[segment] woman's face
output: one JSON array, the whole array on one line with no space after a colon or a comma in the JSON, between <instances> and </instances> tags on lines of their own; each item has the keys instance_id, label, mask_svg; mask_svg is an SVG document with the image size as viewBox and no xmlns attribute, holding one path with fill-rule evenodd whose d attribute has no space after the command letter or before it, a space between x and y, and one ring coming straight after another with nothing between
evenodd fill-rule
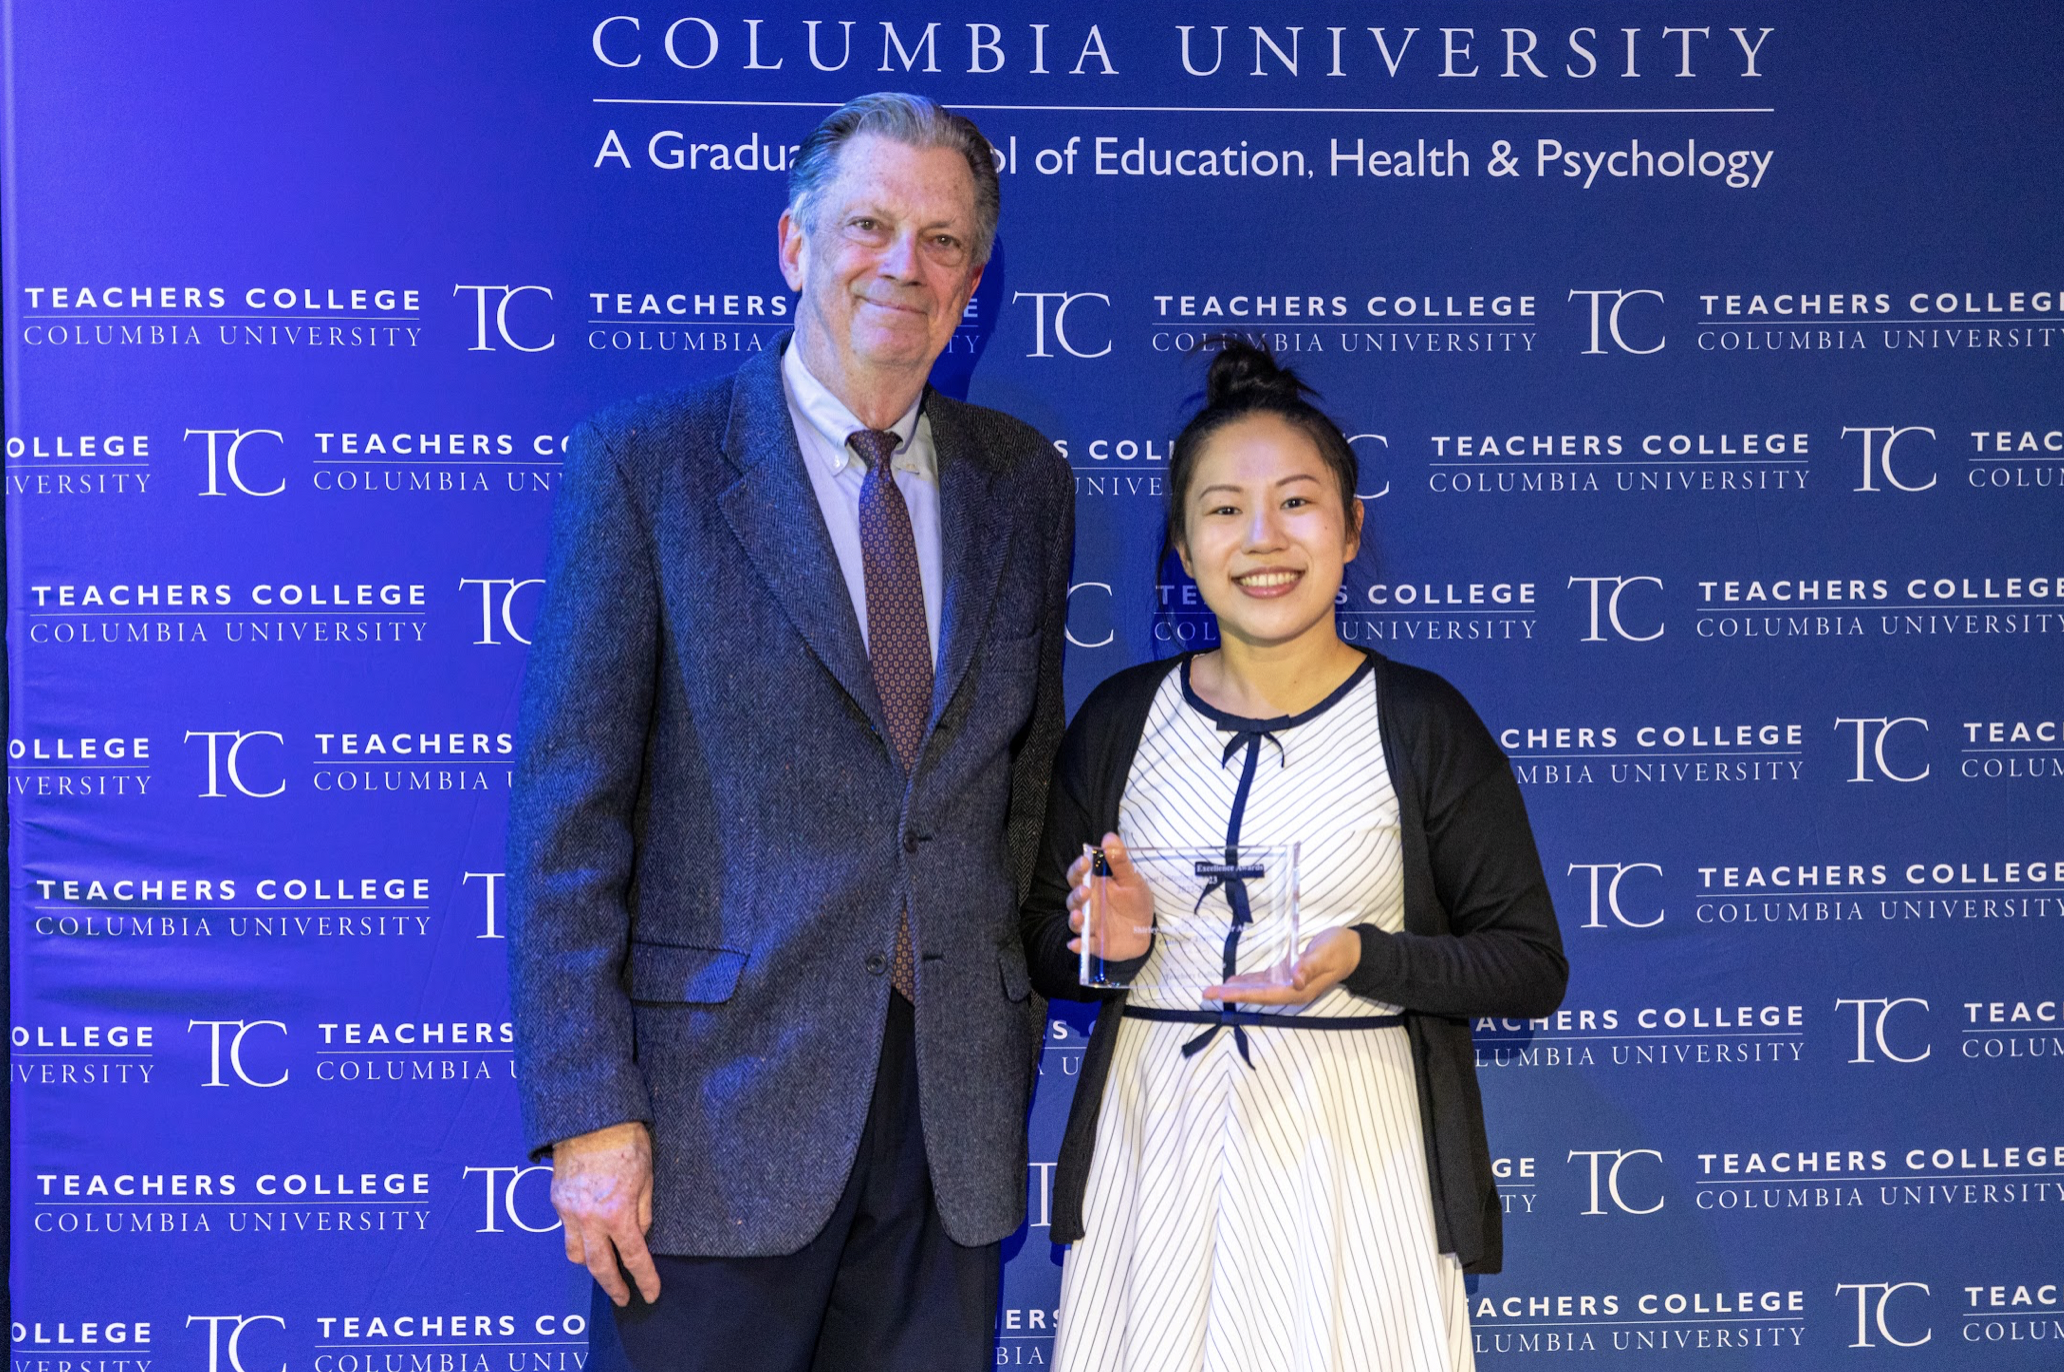
<instances>
[{"instance_id":1,"label":"woman's face","mask_svg":"<svg viewBox=\"0 0 2064 1372\"><path fill-rule=\"evenodd\" d=\"M1186 529L1178 551L1185 569L1218 619L1221 636L1260 646L1288 643L1315 631L1334 632L1332 618L1346 563L1356 555L1361 515L1360 501L1345 509L1339 484L1310 437L1277 415L1262 413L1237 420L1218 430L1199 454L1185 499Z\"/></svg>"}]
</instances>

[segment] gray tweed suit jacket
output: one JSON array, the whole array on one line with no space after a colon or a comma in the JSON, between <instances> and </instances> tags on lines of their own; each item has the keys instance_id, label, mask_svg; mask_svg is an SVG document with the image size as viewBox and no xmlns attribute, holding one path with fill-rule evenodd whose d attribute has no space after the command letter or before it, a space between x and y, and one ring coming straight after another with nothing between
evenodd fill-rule
<instances>
[{"instance_id":1,"label":"gray tweed suit jacket","mask_svg":"<svg viewBox=\"0 0 2064 1372\"><path fill-rule=\"evenodd\" d=\"M583 426L570 444L524 687L509 832L508 938L523 1128L534 1157L563 1138L626 1120L651 1123L655 1147L654 1252L742 1257L795 1252L822 1228L843 1191L867 1113L891 989L885 966L906 900L919 960L917 1052L925 1143L944 1227L961 1244L995 1242L1020 1225L1026 1193L1025 1121L1041 1024L1016 927L1064 715L1060 667L1073 526L1072 477L1047 439L1009 416L928 394L941 488L943 627L931 720L910 778L892 753L862 637L792 428L774 351L728 377L609 410Z\"/></svg>"}]
</instances>

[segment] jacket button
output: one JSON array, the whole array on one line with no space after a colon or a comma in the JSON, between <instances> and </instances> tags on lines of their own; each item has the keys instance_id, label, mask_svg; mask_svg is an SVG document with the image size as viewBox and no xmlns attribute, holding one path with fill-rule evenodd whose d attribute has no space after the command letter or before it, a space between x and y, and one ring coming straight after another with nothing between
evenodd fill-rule
<instances>
[{"instance_id":1,"label":"jacket button","mask_svg":"<svg viewBox=\"0 0 2064 1372\"><path fill-rule=\"evenodd\" d=\"M877 952L869 955L864 963L869 974L880 976L887 970L888 960L885 955Z\"/></svg>"},{"instance_id":2,"label":"jacket button","mask_svg":"<svg viewBox=\"0 0 2064 1372\"><path fill-rule=\"evenodd\" d=\"M920 838L916 833L910 832L905 835L903 844L905 852L913 854L917 852L920 844Z\"/></svg>"}]
</instances>

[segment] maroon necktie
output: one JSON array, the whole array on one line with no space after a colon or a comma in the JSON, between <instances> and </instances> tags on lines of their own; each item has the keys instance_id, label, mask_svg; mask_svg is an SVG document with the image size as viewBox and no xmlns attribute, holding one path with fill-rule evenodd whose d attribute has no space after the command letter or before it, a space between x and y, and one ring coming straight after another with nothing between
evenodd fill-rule
<instances>
[{"instance_id":1,"label":"maroon necktie","mask_svg":"<svg viewBox=\"0 0 2064 1372\"><path fill-rule=\"evenodd\" d=\"M913 770L932 702L934 671L920 571L908 507L894 479L891 459L900 441L894 433L863 429L849 435L847 441L867 465L859 502L859 527L871 668L895 753L907 776ZM906 906L899 920L891 968L892 986L914 1003L916 992L915 964Z\"/></svg>"}]
</instances>

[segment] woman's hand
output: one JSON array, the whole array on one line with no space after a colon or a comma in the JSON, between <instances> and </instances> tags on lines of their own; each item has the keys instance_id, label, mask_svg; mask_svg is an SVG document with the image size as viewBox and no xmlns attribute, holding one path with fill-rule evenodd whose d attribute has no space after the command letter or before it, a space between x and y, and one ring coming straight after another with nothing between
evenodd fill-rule
<instances>
[{"instance_id":1,"label":"woman's hand","mask_svg":"<svg viewBox=\"0 0 2064 1372\"><path fill-rule=\"evenodd\" d=\"M1107 832L1101 844L1111 872L1105 881L1105 908L1095 910L1089 935L1093 954L1106 960L1122 962L1144 956L1150 950L1153 919L1153 896L1144 878L1137 872L1117 834ZM1080 936L1090 902L1092 857L1087 851L1068 868L1069 893L1069 928ZM1083 940L1078 937L1068 942L1069 951L1079 953Z\"/></svg>"},{"instance_id":2,"label":"woman's hand","mask_svg":"<svg viewBox=\"0 0 2064 1372\"><path fill-rule=\"evenodd\" d=\"M1358 966L1361 954L1361 940L1356 928L1348 927L1329 930L1313 938L1292 967L1290 984L1278 984L1273 971L1241 974L1202 992L1205 998L1222 1002L1274 1005L1303 1005L1311 1002L1349 976Z\"/></svg>"}]
</instances>

